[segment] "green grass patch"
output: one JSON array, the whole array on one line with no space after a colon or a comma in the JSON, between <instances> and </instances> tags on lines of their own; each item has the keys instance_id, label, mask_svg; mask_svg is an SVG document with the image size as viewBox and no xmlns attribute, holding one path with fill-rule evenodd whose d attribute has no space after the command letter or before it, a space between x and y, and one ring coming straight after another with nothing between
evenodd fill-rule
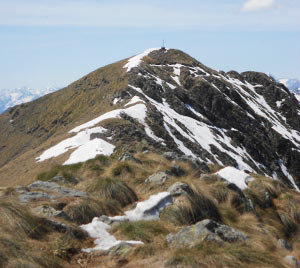
<instances>
[{"instance_id":1,"label":"green grass patch","mask_svg":"<svg viewBox=\"0 0 300 268\"><path fill-rule=\"evenodd\" d=\"M169 233L169 231L163 226L161 222L155 221L138 221L136 222L122 222L117 228L127 239L132 240L140 240L146 243L149 243L153 241L154 237L161 235L165 235Z\"/></svg>"},{"instance_id":2,"label":"green grass patch","mask_svg":"<svg viewBox=\"0 0 300 268\"><path fill-rule=\"evenodd\" d=\"M48 181L54 177L60 174L64 176L67 179L73 177L74 177L74 173L78 172L78 170L80 170L83 165L83 163L75 163L77 164L67 165L57 165L48 171L40 173L37 176L37 180L46 181Z\"/></svg>"}]
</instances>

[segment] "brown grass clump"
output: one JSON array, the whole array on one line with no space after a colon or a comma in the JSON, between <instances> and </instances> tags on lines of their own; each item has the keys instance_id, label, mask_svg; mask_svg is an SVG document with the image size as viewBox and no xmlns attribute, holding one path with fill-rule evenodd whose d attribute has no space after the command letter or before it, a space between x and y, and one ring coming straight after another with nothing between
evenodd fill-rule
<instances>
[{"instance_id":1,"label":"brown grass clump","mask_svg":"<svg viewBox=\"0 0 300 268\"><path fill-rule=\"evenodd\" d=\"M0 229L4 232L10 232L19 237L23 237L24 235L30 238L38 239L44 236L47 231L44 227L42 223L41 219L31 214L23 207L19 205L7 202L0 201L0 216L1 214L0 223Z\"/></svg>"},{"instance_id":2,"label":"brown grass clump","mask_svg":"<svg viewBox=\"0 0 300 268\"><path fill-rule=\"evenodd\" d=\"M86 199L78 203L68 205L64 210L66 213L70 218L70 219L78 224L86 224L90 222L91 222L94 217L98 217L102 215L115 215L121 212L118 203L110 201L103 201L90 199Z\"/></svg>"},{"instance_id":3,"label":"brown grass clump","mask_svg":"<svg viewBox=\"0 0 300 268\"><path fill-rule=\"evenodd\" d=\"M168 219L173 222L182 225L189 224L193 224L199 221L206 219L212 219L216 221L221 222L221 215L217 207L214 202L202 193L200 192L192 191L192 192L184 194L184 198L183 202L177 205L167 208L162 215L163 219Z\"/></svg>"},{"instance_id":4,"label":"brown grass clump","mask_svg":"<svg viewBox=\"0 0 300 268\"><path fill-rule=\"evenodd\" d=\"M138 199L136 194L133 189L129 187L126 183L121 181L122 180L107 178L99 178L94 181L88 188L89 191L102 197L109 199L115 200L120 203L121 206L125 206L132 203L137 201Z\"/></svg>"}]
</instances>

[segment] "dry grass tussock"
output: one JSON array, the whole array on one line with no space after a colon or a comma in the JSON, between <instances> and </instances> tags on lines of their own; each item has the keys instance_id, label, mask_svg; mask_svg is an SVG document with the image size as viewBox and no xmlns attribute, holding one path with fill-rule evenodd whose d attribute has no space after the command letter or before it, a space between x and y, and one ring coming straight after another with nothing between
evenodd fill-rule
<instances>
[{"instance_id":1,"label":"dry grass tussock","mask_svg":"<svg viewBox=\"0 0 300 268\"><path fill-rule=\"evenodd\" d=\"M101 200L93 199L89 198L89 199L82 200L71 203L64 209L65 213L70 217L70 219L80 225L82 224L86 224L90 222L91 222L94 217L98 217L102 215L116 215L121 213L121 211L119 203L113 200Z\"/></svg>"},{"instance_id":2,"label":"dry grass tussock","mask_svg":"<svg viewBox=\"0 0 300 268\"><path fill-rule=\"evenodd\" d=\"M9 202L0 201L0 212L1 216L0 221L0 267L6 267L10 268L17 267L40 267L47 268L49 267L58 268L62 267L57 259L48 252L42 252L36 248L40 247L50 231L43 225L42 219L39 218L29 213L26 208Z\"/></svg>"},{"instance_id":3,"label":"dry grass tussock","mask_svg":"<svg viewBox=\"0 0 300 268\"><path fill-rule=\"evenodd\" d=\"M138 199L136 194L132 188L130 187L124 182L118 179L104 178L100 178L96 180L88 187L88 191L93 193L94 194L109 200L114 200L118 202L123 207L137 201Z\"/></svg>"}]
</instances>

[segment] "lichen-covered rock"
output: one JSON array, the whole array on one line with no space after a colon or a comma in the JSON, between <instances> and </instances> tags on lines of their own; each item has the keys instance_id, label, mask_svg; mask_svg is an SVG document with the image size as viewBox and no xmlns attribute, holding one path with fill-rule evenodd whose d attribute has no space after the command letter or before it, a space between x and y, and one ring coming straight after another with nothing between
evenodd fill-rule
<instances>
[{"instance_id":1,"label":"lichen-covered rock","mask_svg":"<svg viewBox=\"0 0 300 268\"><path fill-rule=\"evenodd\" d=\"M206 219L195 224L184 228L176 234L169 234L166 239L168 243L169 243L171 247L188 247L190 248L204 241L213 241L219 244L226 242L230 242L243 241L249 239L249 236L227 225L223 225L216 222L212 220Z\"/></svg>"},{"instance_id":2,"label":"lichen-covered rock","mask_svg":"<svg viewBox=\"0 0 300 268\"><path fill-rule=\"evenodd\" d=\"M145 181L145 183L148 183L159 184L159 185L164 183L168 178L167 174L164 172L160 172L156 173L148 177Z\"/></svg>"},{"instance_id":3,"label":"lichen-covered rock","mask_svg":"<svg viewBox=\"0 0 300 268\"><path fill-rule=\"evenodd\" d=\"M187 193L187 194L192 192L192 191L191 187L187 184L182 182L177 182L175 183L168 188L168 192L172 194L173 196L177 196Z\"/></svg>"}]
</instances>

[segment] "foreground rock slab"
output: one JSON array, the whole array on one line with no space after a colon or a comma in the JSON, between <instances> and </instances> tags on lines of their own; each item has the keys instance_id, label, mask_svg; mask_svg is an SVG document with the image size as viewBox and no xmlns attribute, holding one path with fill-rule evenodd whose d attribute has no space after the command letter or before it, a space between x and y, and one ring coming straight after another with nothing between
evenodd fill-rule
<instances>
[{"instance_id":1,"label":"foreground rock slab","mask_svg":"<svg viewBox=\"0 0 300 268\"><path fill-rule=\"evenodd\" d=\"M169 234L166 239L168 243L169 243L171 247L188 247L190 248L204 241L212 241L216 242L221 245L225 242L229 242L244 241L250 238L249 236L227 225L223 225L216 222L212 220L206 219L195 224L184 228L175 234Z\"/></svg>"}]
</instances>

